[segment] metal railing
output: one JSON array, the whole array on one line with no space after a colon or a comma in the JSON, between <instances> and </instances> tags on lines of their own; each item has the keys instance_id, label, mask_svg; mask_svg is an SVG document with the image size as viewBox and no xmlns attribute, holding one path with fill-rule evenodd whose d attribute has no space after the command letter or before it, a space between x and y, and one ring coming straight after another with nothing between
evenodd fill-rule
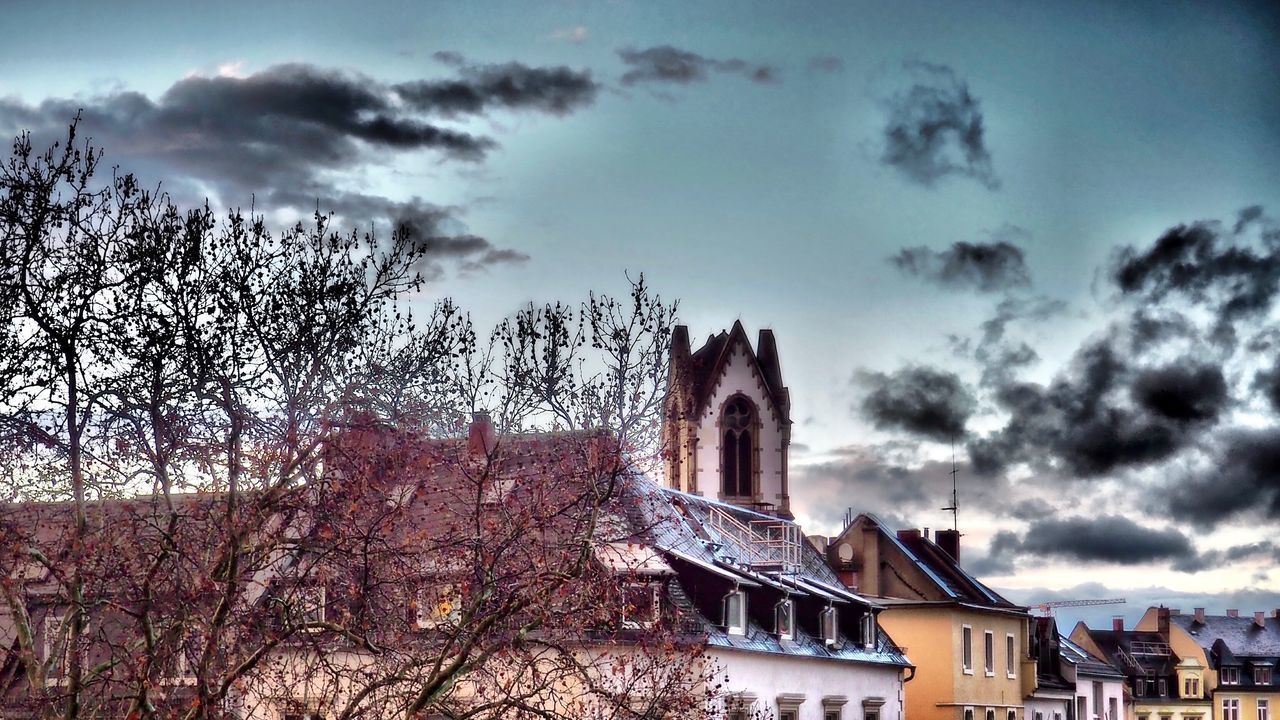
<instances>
[{"instance_id":1,"label":"metal railing","mask_svg":"<svg viewBox=\"0 0 1280 720\"><path fill-rule=\"evenodd\" d=\"M736 550L746 566L778 568L783 572L795 572L800 568L803 539L798 527L784 521L756 520L744 523L720 508L712 507L709 518L711 527Z\"/></svg>"}]
</instances>

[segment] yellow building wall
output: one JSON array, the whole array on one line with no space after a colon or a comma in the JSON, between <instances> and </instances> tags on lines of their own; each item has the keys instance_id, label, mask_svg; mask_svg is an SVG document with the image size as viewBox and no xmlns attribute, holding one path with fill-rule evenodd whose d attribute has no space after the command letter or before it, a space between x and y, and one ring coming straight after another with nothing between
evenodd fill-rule
<instances>
[{"instance_id":1,"label":"yellow building wall","mask_svg":"<svg viewBox=\"0 0 1280 720\"><path fill-rule=\"evenodd\" d=\"M1181 658L1192 657L1199 661L1204 668L1202 672L1202 692L1207 697L1216 686L1218 681L1217 672L1210 667L1206 652L1194 639L1178 626L1171 623L1169 629L1169 644L1174 653ZM1159 627L1158 614L1158 608L1150 607L1144 614L1133 629L1150 632L1157 632ZM1256 720L1256 715L1251 715L1249 720Z\"/></svg>"},{"instance_id":2,"label":"yellow building wall","mask_svg":"<svg viewBox=\"0 0 1280 720\"><path fill-rule=\"evenodd\" d=\"M1007 720L1009 710L1014 709L1017 720L1023 720L1024 674L1035 665L1026 661L1026 620L1019 617L950 606L890 607L879 615L880 624L897 643L907 648L907 656L917 666L916 677L904 685L906 713L909 720L962 720L964 707L973 708L975 720L985 720L985 709L995 709L996 720ZM965 673L962 664L962 635L965 624L972 628L972 673ZM985 672L984 631L993 632L994 672L990 677ZM1011 678L1006 659L1006 636L1014 635L1014 666Z\"/></svg>"},{"instance_id":3,"label":"yellow building wall","mask_svg":"<svg viewBox=\"0 0 1280 720\"><path fill-rule=\"evenodd\" d=\"M1277 718L1277 706L1280 701L1280 693L1261 693L1244 691L1240 692L1220 688L1213 700L1213 718L1223 718L1223 700L1234 698L1240 700L1240 709L1239 716L1240 720L1254 720L1258 719L1257 708L1257 700L1262 699L1268 701L1269 718ZM1210 720L1208 715L1205 720Z\"/></svg>"}]
</instances>

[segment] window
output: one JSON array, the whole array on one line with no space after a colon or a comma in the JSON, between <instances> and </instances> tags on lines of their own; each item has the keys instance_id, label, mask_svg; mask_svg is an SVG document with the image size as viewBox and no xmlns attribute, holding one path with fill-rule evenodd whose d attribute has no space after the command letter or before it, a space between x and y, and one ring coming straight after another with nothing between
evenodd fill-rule
<instances>
[{"instance_id":1,"label":"window","mask_svg":"<svg viewBox=\"0 0 1280 720\"><path fill-rule=\"evenodd\" d=\"M1007 720L1017 720L1016 710L1010 708L1007 712Z\"/></svg>"},{"instance_id":2,"label":"window","mask_svg":"<svg viewBox=\"0 0 1280 720\"><path fill-rule=\"evenodd\" d=\"M774 612L775 616L775 630L780 640L791 640L794 636L794 603L789 599L782 599L775 606Z\"/></svg>"},{"instance_id":3,"label":"window","mask_svg":"<svg viewBox=\"0 0 1280 720\"><path fill-rule=\"evenodd\" d=\"M729 634L746 635L746 595L741 591L733 591L726 596L724 602L724 624Z\"/></svg>"},{"instance_id":4,"label":"window","mask_svg":"<svg viewBox=\"0 0 1280 720\"><path fill-rule=\"evenodd\" d=\"M442 584L425 589L420 593L417 605L417 614L416 621L419 628L428 629L457 625L461 619L461 596L454 584Z\"/></svg>"},{"instance_id":5,"label":"window","mask_svg":"<svg viewBox=\"0 0 1280 720\"><path fill-rule=\"evenodd\" d=\"M1157 696L1161 697L1165 697L1168 693L1167 686L1167 681L1164 677L1157 680Z\"/></svg>"},{"instance_id":6,"label":"window","mask_svg":"<svg viewBox=\"0 0 1280 720\"><path fill-rule=\"evenodd\" d=\"M1254 685L1270 685L1272 682L1272 668L1268 667L1254 667Z\"/></svg>"},{"instance_id":7,"label":"window","mask_svg":"<svg viewBox=\"0 0 1280 720\"><path fill-rule=\"evenodd\" d=\"M1084 696L1077 696L1076 703L1076 720L1088 720L1087 703L1087 698Z\"/></svg>"},{"instance_id":8,"label":"window","mask_svg":"<svg viewBox=\"0 0 1280 720\"><path fill-rule=\"evenodd\" d=\"M876 625L875 616L869 609L862 617L861 629L863 644L865 648L871 648L875 646L876 638Z\"/></svg>"},{"instance_id":9,"label":"window","mask_svg":"<svg viewBox=\"0 0 1280 720\"><path fill-rule=\"evenodd\" d=\"M974 720L974 708L964 708L963 713L963 720Z\"/></svg>"},{"instance_id":10,"label":"window","mask_svg":"<svg viewBox=\"0 0 1280 720\"><path fill-rule=\"evenodd\" d=\"M1194 677L1187 677L1184 682L1183 695L1187 698L1199 698L1199 679Z\"/></svg>"},{"instance_id":11,"label":"window","mask_svg":"<svg viewBox=\"0 0 1280 720\"><path fill-rule=\"evenodd\" d=\"M1101 682L1095 681L1092 684L1092 706L1094 717L1101 717L1103 710L1103 686Z\"/></svg>"},{"instance_id":12,"label":"window","mask_svg":"<svg viewBox=\"0 0 1280 720\"><path fill-rule=\"evenodd\" d=\"M842 720L843 716L843 708L847 701L847 697L843 696L828 696L823 698L822 702L823 708L823 716L824 720Z\"/></svg>"},{"instance_id":13,"label":"window","mask_svg":"<svg viewBox=\"0 0 1280 720\"><path fill-rule=\"evenodd\" d=\"M624 629L640 629L652 627L659 620L660 610L660 596L658 583L626 583L623 589L624 604L622 622Z\"/></svg>"},{"instance_id":14,"label":"window","mask_svg":"<svg viewBox=\"0 0 1280 720\"><path fill-rule=\"evenodd\" d=\"M805 699L803 694L786 693L778 695L776 698L778 710L778 720L798 720L799 716L799 710Z\"/></svg>"},{"instance_id":15,"label":"window","mask_svg":"<svg viewBox=\"0 0 1280 720\"><path fill-rule=\"evenodd\" d=\"M987 708L985 712L985 720L996 720L996 715L995 710L991 708Z\"/></svg>"},{"instance_id":16,"label":"window","mask_svg":"<svg viewBox=\"0 0 1280 720\"><path fill-rule=\"evenodd\" d=\"M1239 710L1240 700L1237 698L1224 698L1222 702L1222 720L1240 720L1239 715Z\"/></svg>"},{"instance_id":17,"label":"window","mask_svg":"<svg viewBox=\"0 0 1280 720\"><path fill-rule=\"evenodd\" d=\"M837 641L837 610L833 607L828 607L820 612L820 626L822 638L825 644L830 645L835 645Z\"/></svg>"},{"instance_id":18,"label":"window","mask_svg":"<svg viewBox=\"0 0 1280 720\"><path fill-rule=\"evenodd\" d=\"M1108 720L1120 720L1118 709L1118 701L1116 697L1108 698Z\"/></svg>"},{"instance_id":19,"label":"window","mask_svg":"<svg viewBox=\"0 0 1280 720\"><path fill-rule=\"evenodd\" d=\"M1269 699L1257 699L1257 720L1270 720L1269 713Z\"/></svg>"},{"instance_id":20,"label":"window","mask_svg":"<svg viewBox=\"0 0 1280 720\"><path fill-rule=\"evenodd\" d=\"M1239 668L1234 666L1225 666L1220 669L1220 676L1221 684L1226 685L1236 685L1240 683Z\"/></svg>"},{"instance_id":21,"label":"window","mask_svg":"<svg viewBox=\"0 0 1280 720\"><path fill-rule=\"evenodd\" d=\"M972 636L972 628L965 624L962 628L962 660L963 672L966 674L973 674Z\"/></svg>"},{"instance_id":22,"label":"window","mask_svg":"<svg viewBox=\"0 0 1280 720\"><path fill-rule=\"evenodd\" d=\"M1034 714L1034 720L1043 720L1043 713L1037 710Z\"/></svg>"},{"instance_id":23,"label":"window","mask_svg":"<svg viewBox=\"0 0 1280 720\"><path fill-rule=\"evenodd\" d=\"M754 405L742 395L731 398L725 405L721 419L722 440L721 451L722 475L722 495L730 497L754 497L754 454L753 435L756 415Z\"/></svg>"},{"instance_id":24,"label":"window","mask_svg":"<svg viewBox=\"0 0 1280 720\"><path fill-rule=\"evenodd\" d=\"M785 710L779 710L779 720L797 720L798 715L797 714L798 711L793 709L789 709Z\"/></svg>"},{"instance_id":25,"label":"window","mask_svg":"<svg viewBox=\"0 0 1280 720\"><path fill-rule=\"evenodd\" d=\"M290 622L297 627L325 621L325 588L321 586L313 586L307 585L295 587L292 601L289 604ZM307 628L313 630L317 628Z\"/></svg>"},{"instance_id":26,"label":"window","mask_svg":"<svg viewBox=\"0 0 1280 720\"><path fill-rule=\"evenodd\" d=\"M1012 634L1006 634L1006 669L1008 678L1016 678L1017 662L1015 648L1015 636Z\"/></svg>"},{"instance_id":27,"label":"window","mask_svg":"<svg viewBox=\"0 0 1280 720\"><path fill-rule=\"evenodd\" d=\"M986 676L990 677L994 675L995 660L994 659L994 636L992 631L984 631L984 667Z\"/></svg>"}]
</instances>

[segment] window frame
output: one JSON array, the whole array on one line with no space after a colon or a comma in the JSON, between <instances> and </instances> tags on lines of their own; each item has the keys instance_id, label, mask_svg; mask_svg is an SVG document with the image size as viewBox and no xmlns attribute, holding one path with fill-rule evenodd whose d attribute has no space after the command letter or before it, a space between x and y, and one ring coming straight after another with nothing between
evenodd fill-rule
<instances>
[{"instance_id":1,"label":"window frame","mask_svg":"<svg viewBox=\"0 0 1280 720\"><path fill-rule=\"evenodd\" d=\"M1222 710L1221 720L1240 720L1240 702L1239 698L1222 698L1221 708Z\"/></svg>"},{"instance_id":2,"label":"window frame","mask_svg":"<svg viewBox=\"0 0 1280 720\"><path fill-rule=\"evenodd\" d=\"M1253 669L1253 679L1254 685L1269 686L1272 684L1273 676L1273 669L1269 666L1255 666Z\"/></svg>"},{"instance_id":3,"label":"window frame","mask_svg":"<svg viewBox=\"0 0 1280 720\"><path fill-rule=\"evenodd\" d=\"M961 651L961 656L962 670L963 674L970 675L974 675L973 656L972 626L967 624L962 624Z\"/></svg>"},{"instance_id":4,"label":"window frame","mask_svg":"<svg viewBox=\"0 0 1280 720\"><path fill-rule=\"evenodd\" d=\"M774 608L775 632L780 640L794 640L795 634L795 603L787 596L776 602Z\"/></svg>"},{"instance_id":5,"label":"window frame","mask_svg":"<svg viewBox=\"0 0 1280 720\"><path fill-rule=\"evenodd\" d=\"M874 647L876 642L877 626L875 614L868 608L862 619L861 631L863 635L862 638L864 648L870 649Z\"/></svg>"},{"instance_id":6,"label":"window frame","mask_svg":"<svg viewBox=\"0 0 1280 720\"><path fill-rule=\"evenodd\" d=\"M1221 685L1240 685L1240 666L1222 666L1219 671L1219 679Z\"/></svg>"},{"instance_id":7,"label":"window frame","mask_svg":"<svg viewBox=\"0 0 1280 720\"><path fill-rule=\"evenodd\" d=\"M837 644L839 635L838 632L838 619L837 610L833 605L829 605L819 612L819 628L824 644L829 647Z\"/></svg>"},{"instance_id":8,"label":"window frame","mask_svg":"<svg viewBox=\"0 0 1280 720\"><path fill-rule=\"evenodd\" d=\"M1006 633L1006 658L1007 664L1006 675L1008 679L1016 679L1018 663L1016 648L1016 636L1012 633Z\"/></svg>"},{"instance_id":9,"label":"window frame","mask_svg":"<svg viewBox=\"0 0 1280 720\"><path fill-rule=\"evenodd\" d=\"M623 584L623 596L624 604L622 614L622 628L634 630L648 629L656 625L661 617L661 588L659 583L648 581L628 581ZM644 614L636 612L635 617L628 617L626 610L631 607L627 593L630 589L647 593L650 612L650 617L646 619L640 619Z\"/></svg>"},{"instance_id":10,"label":"window frame","mask_svg":"<svg viewBox=\"0 0 1280 720\"><path fill-rule=\"evenodd\" d=\"M725 400L721 406L717 426L719 436L720 496L725 499L742 500L754 499L759 493L757 478L759 467L759 447L761 428L760 411L756 402L742 392L736 392ZM745 426L740 428L727 427L726 417L731 406L740 400L746 407ZM733 488L736 492L730 493L729 477L730 463L726 460L731 457L735 476ZM741 461L744 456L742 445L745 436L745 455L748 465L744 479ZM732 453L730 449L730 439L732 435ZM744 489L748 490L746 494L740 493Z\"/></svg>"},{"instance_id":11,"label":"window frame","mask_svg":"<svg viewBox=\"0 0 1280 720\"><path fill-rule=\"evenodd\" d=\"M994 640L994 631L990 630L984 630L984 673L986 677L994 677L995 673Z\"/></svg>"},{"instance_id":12,"label":"window frame","mask_svg":"<svg viewBox=\"0 0 1280 720\"><path fill-rule=\"evenodd\" d=\"M1258 698L1256 701L1256 710L1257 720L1270 720L1270 709L1269 700L1266 698Z\"/></svg>"},{"instance_id":13,"label":"window frame","mask_svg":"<svg viewBox=\"0 0 1280 720\"><path fill-rule=\"evenodd\" d=\"M725 595L723 602L724 626L726 634L743 636L747 634L748 621L747 614L747 605L748 599L746 593L740 589L735 589ZM734 617L731 611L732 598L738 598L738 611Z\"/></svg>"}]
</instances>

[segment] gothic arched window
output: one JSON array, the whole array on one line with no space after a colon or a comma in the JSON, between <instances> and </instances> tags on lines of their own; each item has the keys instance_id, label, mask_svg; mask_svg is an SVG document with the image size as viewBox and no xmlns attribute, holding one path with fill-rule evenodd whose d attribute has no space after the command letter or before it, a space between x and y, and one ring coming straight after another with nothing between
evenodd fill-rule
<instances>
[{"instance_id":1,"label":"gothic arched window","mask_svg":"<svg viewBox=\"0 0 1280 720\"><path fill-rule=\"evenodd\" d=\"M754 459L754 448L752 434L755 430L755 408L745 397L735 396L726 403L722 412L721 424L722 436L721 450L722 470L722 495L734 497L749 497L753 495Z\"/></svg>"}]
</instances>

